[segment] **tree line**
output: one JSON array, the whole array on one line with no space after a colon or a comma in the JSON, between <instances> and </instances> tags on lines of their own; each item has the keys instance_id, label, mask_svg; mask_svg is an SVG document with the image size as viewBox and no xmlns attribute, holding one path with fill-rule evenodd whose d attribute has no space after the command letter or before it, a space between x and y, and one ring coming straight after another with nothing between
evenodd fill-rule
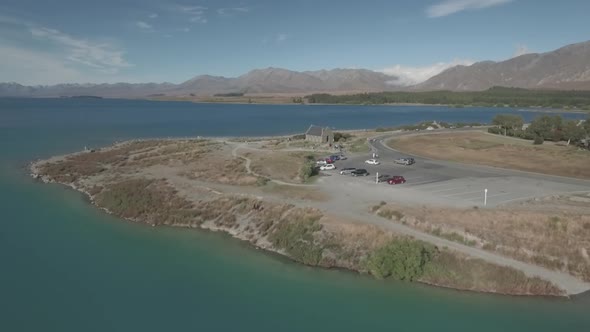
<instances>
[{"instance_id":1,"label":"tree line","mask_svg":"<svg viewBox=\"0 0 590 332\"><path fill-rule=\"evenodd\" d=\"M362 93L346 95L314 94L305 97L308 103L343 104L374 104L407 103L462 106L512 107L536 107L581 109L590 110L590 91L582 91L530 90L518 88L493 87L484 91L455 92L451 91L405 92L398 91L394 92Z\"/></svg>"},{"instance_id":2,"label":"tree line","mask_svg":"<svg viewBox=\"0 0 590 332\"><path fill-rule=\"evenodd\" d=\"M508 136L519 137L525 139L534 140L534 144L541 144L546 140L550 140L555 142L562 141L567 141L567 145L572 143L581 144L584 139L590 137L590 116L584 121L563 119L561 115L543 115L539 116L532 121L528 127L524 128L524 120L521 115L509 114L499 114L494 117L492 123L496 127L489 128L487 132Z\"/></svg>"}]
</instances>

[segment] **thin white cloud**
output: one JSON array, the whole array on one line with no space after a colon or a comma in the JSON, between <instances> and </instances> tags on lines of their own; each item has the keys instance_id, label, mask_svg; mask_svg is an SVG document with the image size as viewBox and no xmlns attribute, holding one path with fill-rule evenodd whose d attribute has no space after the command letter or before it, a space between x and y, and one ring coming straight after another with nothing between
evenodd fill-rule
<instances>
[{"instance_id":1,"label":"thin white cloud","mask_svg":"<svg viewBox=\"0 0 590 332\"><path fill-rule=\"evenodd\" d=\"M123 51L107 43L97 43L82 39L78 39L57 30L43 27L33 27L29 29L33 37L39 40L43 40L51 42L66 52L66 58L71 61L108 72L117 72L119 69L133 66L125 60Z\"/></svg>"},{"instance_id":2,"label":"thin white cloud","mask_svg":"<svg viewBox=\"0 0 590 332\"><path fill-rule=\"evenodd\" d=\"M233 7L231 8L221 8L217 9L217 13L221 16L230 16L241 13L247 13L249 12L249 8L243 7Z\"/></svg>"},{"instance_id":3,"label":"thin white cloud","mask_svg":"<svg viewBox=\"0 0 590 332\"><path fill-rule=\"evenodd\" d=\"M82 78L82 74L77 70L66 65L63 60L52 54L34 51L18 47L6 45L0 45L0 72L2 72L2 81L13 81L21 84L30 85L44 85L78 81Z\"/></svg>"},{"instance_id":4,"label":"thin white cloud","mask_svg":"<svg viewBox=\"0 0 590 332\"><path fill-rule=\"evenodd\" d=\"M524 44L517 44L515 48L512 58L527 54L532 53L528 46Z\"/></svg>"},{"instance_id":5,"label":"thin white cloud","mask_svg":"<svg viewBox=\"0 0 590 332\"><path fill-rule=\"evenodd\" d=\"M446 16L467 10L473 10L482 9L499 5L511 2L514 0L446 0L437 4L429 6L426 10L427 16L433 18Z\"/></svg>"},{"instance_id":6,"label":"thin white cloud","mask_svg":"<svg viewBox=\"0 0 590 332\"><path fill-rule=\"evenodd\" d=\"M197 23L204 24L208 22L206 15L207 7L199 6L174 6L173 10L181 13L189 17L189 21L193 23Z\"/></svg>"},{"instance_id":7,"label":"thin white cloud","mask_svg":"<svg viewBox=\"0 0 590 332\"><path fill-rule=\"evenodd\" d=\"M153 19L157 18L160 16L156 13L151 13L153 14L148 15L148 18Z\"/></svg>"},{"instance_id":8,"label":"thin white cloud","mask_svg":"<svg viewBox=\"0 0 590 332\"><path fill-rule=\"evenodd\" d=\"M142 21L137 21L136 24L136 26L142 29L148 30L152 30L152 25L146 22Z\"/></svg>"},{"instance_id":9,"label":"thin white cloud","mask_svg":"<svg viewBox=\"0 0 590 332\"><path fill-rule=\"evenodd\" d=\"M390 75L395 76L398 78L390 82L392 84L407 86L421 83L449 68L459 65L470 65L475 62L471 60L461 59L457 59L450 62L439 62L431 65L423 66L404 66L399 64L379 70L377 71Z\"/></svg>"},{"instance_id":10,"label":"thin white cloud","mask_svg":"<svg viewBox=\"0 0 590 332\"><path fill-rule=\"evenodd\" d=\"M279 34L277 34L276 38L276 42L278 43L285 42L283 41L287 40L288 36L287 34L281 33Z\"/></svg>"}]
</instances>

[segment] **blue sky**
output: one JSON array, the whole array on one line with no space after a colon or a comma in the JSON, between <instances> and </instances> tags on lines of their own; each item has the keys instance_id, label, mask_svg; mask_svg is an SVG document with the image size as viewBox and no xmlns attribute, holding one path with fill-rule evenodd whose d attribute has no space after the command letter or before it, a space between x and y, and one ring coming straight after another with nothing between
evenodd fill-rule
<instances>
[{"instance_id":1,"label":"blue sky","mask_svg":"<svg viewBox=\"0 0 590 332\"><path fill-rule=\"evenodd\" d=\"M589 23L590 1L586 0L412 0L400 1L372 0L358 1L336 0L183 0L175 1L153 0L56 0L50 1L28 0L0 0L0 82L12 81L24 84L47 84L77 82L181 82L199 74L237 76L256 68L279 67L295 70L309 70L339 68L365 68L398 75L408 84L421 81L454 64L467 64L483 60L504 60L523 53L549 51L568 44L590 40Z\"/></svg>"}]
</instances>

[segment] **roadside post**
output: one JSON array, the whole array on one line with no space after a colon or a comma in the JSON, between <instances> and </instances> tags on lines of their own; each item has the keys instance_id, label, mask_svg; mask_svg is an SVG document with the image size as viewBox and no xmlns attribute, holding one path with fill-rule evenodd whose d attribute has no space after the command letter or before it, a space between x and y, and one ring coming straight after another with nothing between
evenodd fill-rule
<instances>
[{"instance_id":1,"label":"roadside post","mask_svg":"<svg viewBox=\"0 0 590 332\"><path fill-rule=\"evenodd\" d=\"M374 183L378 184L378 178L379 174L380 173L376 172L376 181L375 179L376 182Z\"/></svg>"},{"instance_id":2,"label":"roadside post","mask_svg":"<svg viewBox=\"0 0 590 332\"><path fill-rule=\"evenodd\" d=\"M484 206L487 206L487 195L488 189L486 189L488 188L484 189Z\"/></svg>"}]
</instances>

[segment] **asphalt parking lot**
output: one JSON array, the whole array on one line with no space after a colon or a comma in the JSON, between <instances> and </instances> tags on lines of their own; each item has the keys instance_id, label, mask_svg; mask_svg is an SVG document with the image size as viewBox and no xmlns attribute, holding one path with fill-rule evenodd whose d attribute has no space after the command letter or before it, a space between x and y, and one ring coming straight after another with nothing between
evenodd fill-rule
<instances>
[{"instance_id":1,"label":"asphalt parking lot","mask_svg":"<svg viewBox=\"0 0 590 332\"><path fill-rule=\"evenodd\" d=\"M414 156L416 163L410 166L398 165L393 162L397 158L410 156L387 148L382 140L378 139L370 144L379 156L380 165L370 165L363 162L372 157L371 153L336 162L337 170L323 172L332 176L323 181L333 186L343 185L342 190L352 191L364 197L376 200L380 197L390 197L397 200L418 203L431 203L451 206L470 207L475 206L484 207L484 192L487 188L487 198L485 206L492 207L504 204L533 198L559 194L590 191L590 181L481 166L431 160ZM376 183L376 174L392 176L401 175L408 181L404 184L390 185L386 183ZM339 170L346 167L365 168L371 175L364 177L353 177L349 175L340 175Z\"/></svg>"}]
</instances>

